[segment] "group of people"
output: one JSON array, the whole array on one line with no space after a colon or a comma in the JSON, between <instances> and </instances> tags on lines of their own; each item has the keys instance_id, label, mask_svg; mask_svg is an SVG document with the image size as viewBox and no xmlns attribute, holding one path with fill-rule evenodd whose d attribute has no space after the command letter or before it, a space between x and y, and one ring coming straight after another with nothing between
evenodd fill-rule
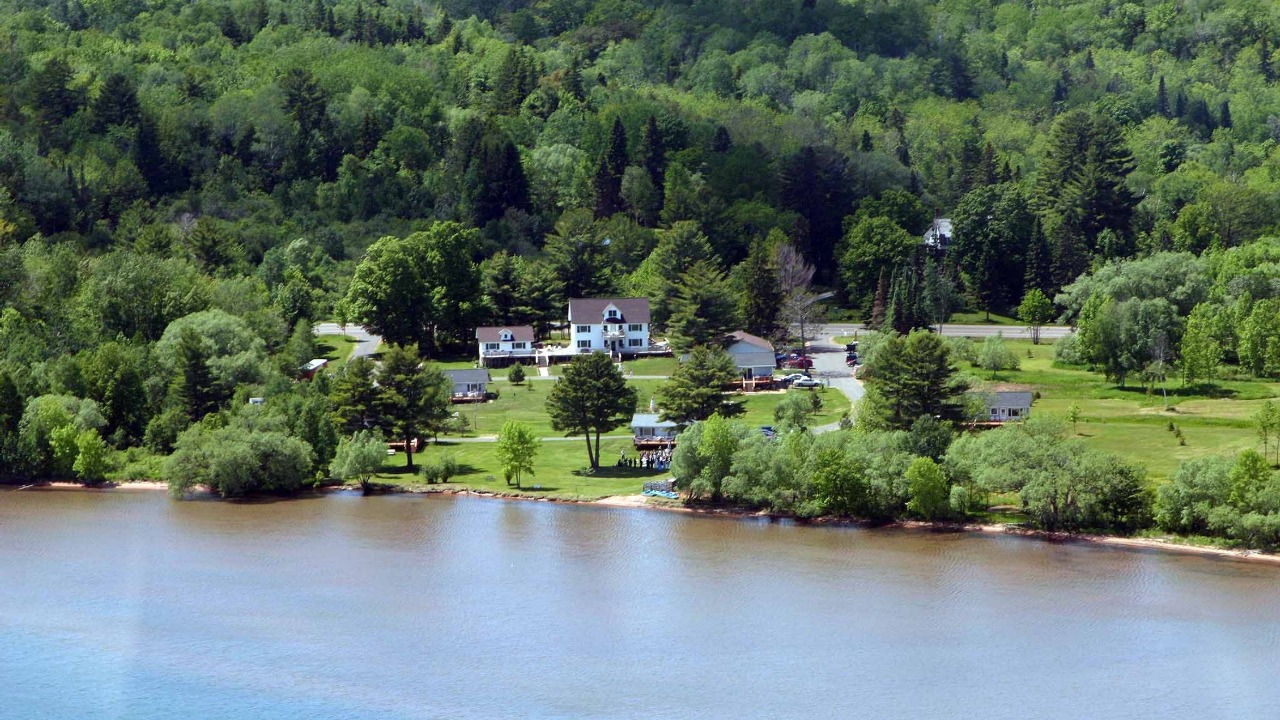
<instances>
[{"instance_id":1,"label":"group of people","mask_svg":"<svg viewBox=\"0 0 1280 720\"><path fill-rule=\"evenodd\" d=\"M674 448L668 447L660 449L639 451L638 457L629 457L625 451L621 452L618 462L618 467L630 467L650 469L664 471L669 469Z\"/></svg>"}]
</instances>

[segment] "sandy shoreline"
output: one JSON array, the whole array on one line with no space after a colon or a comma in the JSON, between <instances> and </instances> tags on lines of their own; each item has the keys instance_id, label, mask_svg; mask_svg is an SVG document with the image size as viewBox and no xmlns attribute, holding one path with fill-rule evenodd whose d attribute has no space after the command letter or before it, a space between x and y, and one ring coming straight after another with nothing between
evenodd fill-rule
<instances>
[{"instance_id":1,"label":"sandy shoreline","mask_svg":"<svg viewBox=\"0 0 1280 720\"><path fill-rule=\"evenodd\" d=\"M877 525L844 518L820 518L804 523L816 525L845 525L867 529L892 528L934 532L961 532L1008 535L1038 540L1043 542L1084 543L1134 550L1154 550L1280 565L1280 555L1253 550L1228 549L1178 543L1172 540L1153 538L1137 538L1088 534L1059 533L1007 525L917 521L907 520ZM694 508L651 503L648 497L641 495L609 496L595 500L579 500L538 497L514 493L503 493L439 486L401 487L388 490L386 494L453 494L494 499L596 505L606 507L665 511L705 516L738 517L773 517L766 513L724 508ZM166 483L151 481L136 481L123 483L108 483L93 487L71 482L52 482L20 487L16 489L48 489L62 491L168 491ZM358 490L358 486L335 486L320 489L321 493Z\"/></svg>"}]
</instances>

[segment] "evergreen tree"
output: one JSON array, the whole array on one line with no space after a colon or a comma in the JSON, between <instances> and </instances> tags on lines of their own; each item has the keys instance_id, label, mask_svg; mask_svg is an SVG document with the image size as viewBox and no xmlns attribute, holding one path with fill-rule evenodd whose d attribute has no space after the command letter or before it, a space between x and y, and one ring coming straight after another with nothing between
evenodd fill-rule
<instances>
[{"instance_id":1,"label":"evergreen tree","mask_svg":"<svg viewBox=\"0 0 1280 720\"><path fill-rule=\"evenodd\" d=\"M1162 74L1159 78L1156 99L1156 113L1163 117L1170 117L1170 109L1165 78Z\"/></svg>"},{"instance_id":2,"label":"evergreen tree","mask_svg":"<svg viewBox=\"0 0 1280 720\"><path fill-rule=\"evenodd\" d=\"M715 414L728 418L740 415L745 411L743 402L735 399L728 389L741 376L732 358L720 348L703 346L693 348L668 381L657 389L656 396L663 420L674 422L682 426L706 419Z\"/></svg>"},{"instance_id":3,"label":"evergreen tree","mask_svg":"<svg viewBox=\"0 0 1280 720\"><path fill-rule=\"evenodd\" d=\"M569 64L565 69L562 77L561 86L562 90L575 99L581 101L585 99L585 92L582 84L581 73L581 57L575 53L570 58Z\"/></svg>"},{"instance_id":4,"label":"evergreen tree","mask_svg":"<svg viewBox=\"0 0 1280 720\"><path fill-rule=\"evenodd\" d=\"M829 150L820 150L807 145L786 161L781 172L781 200L784 208L796 212L804 219L806 232L795 243L824 279L830 279L836 274L835 247L843 233L842 222L844 217L850 213L852 197L844 159Z\"/></svg>"},{"instance_id":5,"label":"evergreen tree","mask_svg":"<svg viewBox=\"0 0 1280 720\"><path fill-rule=\"evenodd\" d=\"M1040 219L1036 216L1034 223L1031 237L1027 245L1025 259L1025 271L1023 277L1023 287L1028 290L1035 289L1042 290L1047 294L1056 291L1056 287L1052 280L1052 253Z\"/></svg>"},{"instance_id":6,"label":"evergreen tree","mask_svg":"<svg viewBox=\"0 0 1280 720\"><path fill-rule=\"evenodd\" d=\"M1232 127L1232 120L1229 101L1225 99L1221 102L1219 114L1219 127L1229 129Z\"/></svg>"},{"instance_id":7,"label":"evergreen tree","mask_svg":"<svg viewBox=\"0 0 1280 720\"><path fill-rule=\"evenodd\" d=\"M521 163L519 152L514 143L494 128L485 136L471 160L462 181L462 190L460 200L460 213L472 226L483 227L490 222L501 218L510 209L528 212L532 209L529 192L528 182Z\"/></svg>"},{"instance_id":8,"label":"evergreen tree","mask_svg":"<svg viewBox=\"0 0 1280 720\"><path fill-rule=\"evenodd\" d=\"M344 436L381 425L380 408L381 390L376 383L376 364L365 356L351 359L333 379L330 397L330 404L333 421L339 433Z\"/></svg>"},{"instance_id":9,"label":"evergreen tree","mask_svg":"<svg viewBox=\"0 0 1280 720\"><path fill-rule=\"evenodd\" d=\"M642 130L639 162L649 176L654 188L664 188L666 167L665 146L655 116L650 114Z\"/></svg>"},{"instance_id":10,"label":"evergreen tree","mask_svg":"<svg viewBox=\"0 0 1280 720\"><path fill-rule=\"evenodd\" d=\"M217 410L220 393L217 387L208 363L210 354L201 337L192 328L184 328L175 349L175 367L176 373L171 392L172 396L192 422L198 422L206 415Z\"/></svg>"},{"instance_id":11,"label":"evergreen tree","mask_svg":"<svg viewBox=\"0 0 1280 720\"><path fill-rule=\"evenodd\" d=\"M671 347L677 352L686 352L695 346L706 345L719 341L740 326L740 320L732 289L723 273L709 261L699 261L682 274L675 286L675 295L668 324Z\"/></svg>"},{"instance_id":12,"label":"evergreen tree","mask_svg":"<svg viewBox=\"0 0 1280 720\"><path fill-rule=\"evenodd\" d=\"M963 419L963 410L960 398L967 387L959 378L947 346L939 336L923 330L917 330L906 336L894 335L884 341L872 357L866 373L867 400L871 423L894 429L908 430L919 417L931 417L954 422Z\"/></svg>"},{"instance_id":13,"label":"evergreen tree","mask_svg":"<svg viewBox=\"0 0 1280 720\"><path fill-rule=\"evenodd\" d=\"M645 264L651 264L655 276L653 286L649 289L652 323L659 327L665 327L673 314L678 283L683 273L699 262L714 262L715 255L706 236L700 231L696 223L689 221L682 221L674 224L669 230L659 231L659 240L657 246Z\"/></svg>"},{"instance_id":14,"label":"evergreen tree","mask_svg":"<svg viewBox=\"0 0 1280 720\"><path fill-rule=\"evenodd\" d=\"M723 154L728 152L733 146L733 142L730 134L727 128L722 125L718 125L713 135L711 148L714 152Z\"/></svg>"},{"instance_id":15,"label":"evergreen tree","mask_svg":"<svg viewBox=\"0 0 1280 720\"><path fill-rule=\"evenodd\" d=\"M593 188L595 195L595 212L597 217L606 218L623 211L625 206L621 193L622 178L627 165L627 141L625 129L620 118L615 118L605 150L598 160L597 167L593 182Z\"/></svg>"},{"instance_id":16,"label":"evergreen tree","mask_svg":"<svg viewBox=\"0 0 1280 720\"><path fill-rule=\"evenodd\" d=\"M534 59L525 48L514 46L508 49L498 70L493 97L495 109L499 114L507 115L516 113L526 98L536 87L538 74Z\"/></svg>"},{"instance_id":17,"label":"evergreen tree","mask_svg":"<svg viewBox=\"0 0 1280 720\"><path fill-rule=\"evenodd\" d=\"M549 267L555 274L559 297L563 300L578 298L607 296L612 293L616 283L612 256L589 210L583 209L565 213L556 224L555 232L547 237L543 251Z\"/></svg>"},{"instance_id":18,"label":"evergreen tree","mask_svg":"<svg viewBox=\"0 0 1280 720\"><path fill-rule=\"evenodd\" d=\"M783 298L775 255L775 243L767 239L753 244L746 259L740 267L742 290L740 297L739 311L747 332L766 338L779 338L784 330L780 325L779 316ZM770 232L770 238L782 234L777 230Z\"/></svg>"},{"instance_id":19,"label":"evergreen tree","mask_svg":"<svg viewBox=\"0 0 1280 720\"><path fill-rule=\"evenodd\" d=\"M864 130L861 136L859 147L860 152L867 153L872 152L874 148L873 140L869 131Z\"/></svg>"},{"instance_id":20,"label":"evergreen tree","mask_svg":"<svg viewBox=\"0 0 1280 720\"><path fill-rule=\"evenodd\" d=\"M525 299L522 295L521 278L524 268L524 259L502 251L481 263L482 286L484 295L492 312L493 323L504 325L519 324L526 321Z\"/></svg>"},{"instance_id":21,"label":"evergreen tree","mask_svg":"<svg viewBox=\"0 0 1280 720\"><path fill-rule=\"evenodd\" d=\"M883 266L880 270L870 318L865 324L871 328L880 328L884 326L887 318L889 295L889 284L888 269Z\"/></svg>"},{"instance_id":22,"label":"evergreen tree","mask_svg":"<svg viewBox=\"0 0 1280 720\"><path fill-rule=\"evenodd\" d=\"M107 76L90 107L94 129L100 132L113 125L127 125L136 124L140 115L140 109L135 88L131 80L121 73L112 73Z\"/></svg>"}]
</instances>

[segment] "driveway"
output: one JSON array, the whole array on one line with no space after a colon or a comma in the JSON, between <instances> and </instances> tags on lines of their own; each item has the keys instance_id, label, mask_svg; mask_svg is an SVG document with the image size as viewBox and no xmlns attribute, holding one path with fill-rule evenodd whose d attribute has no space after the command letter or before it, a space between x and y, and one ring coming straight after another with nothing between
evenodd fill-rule
<instances>
[{"instance_id":1,"label":"driveway","mask_svg":"<svg viewBox=\"0 0 1280 720\"><path fill-rule=\"evenodd\" d=\"M845 365L845 349L832 343L828 334L825 339L814 341L809 344L809 353L814 363L811 373L814 378L821 380L829 386L845 394L853 407L864 396L864 389L862 383L853 377L852 369ZM813 428L815 432L826 432L838 429L839 422Z\"/></svg>"},{"instance_id":2,"label":"driveway","mask_svg":"<svg viewBox=\"0 0 1280 720\"><path fill-rule=\"evenodd\" d=\"M378 350L382 342L382 337L369 333L363 326L354 324L340 325L336 323L327 322L317 324L312 331L317 335L344 335L352 337L357 341L351 352L350 358L373 356Z\"/></svg>"}]
</instances>

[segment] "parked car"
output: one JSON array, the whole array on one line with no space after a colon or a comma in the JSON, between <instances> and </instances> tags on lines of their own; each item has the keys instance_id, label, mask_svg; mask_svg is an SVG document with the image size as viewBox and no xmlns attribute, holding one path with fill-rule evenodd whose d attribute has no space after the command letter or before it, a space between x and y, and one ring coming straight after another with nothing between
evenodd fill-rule
<instances>
[{"instance_id":1,"label":"parked car","mask_svg":"<svg viewBox=\"0 0 1280 720\"><path fill-rule=\"evenodd\" d=\"M860 363L855 353L846 357L846 366L851 367L855 367Z\"/></svg>"},{"instance_id":2,"label":"parked car","mask_svg":"<svg viewBox=\"0 0 1280 720\"><path fill-rule=\"evenodd\" d=\"M783 365L785 368L800 369L809 369L813 367L813 360L807 356L801 355L795 355L784 361Z\"/></svg>"},{"instance_id":3,"label":"parked car","mask_svg":"<svg viewBox=\"0 0 1280 720\"><path fill-rule=\"evenodd\" d=\"M797 388L801 388L810 389L824 386L822 382L816 379L809 377L805 377L792 383L790 387Z\"/></svg>"},{"instance_id":4,"label":"parked car","mask_svg":"<svg viewBox=\"0 0 1280 720\"><path fill-rule=\"evenodd\" d=\"M859 343L855 341L845 344L845 351L852 353L857 353Z\"/></svg>"},{"instance_id":5,"label":"parked car","mask_svg":"<svg viewBox=\"0 0 1280 720\"><path fill-rule=\"evenodd\" d=\"M803 373L794 373L777 378L777 382L784 384L790 384L796 381L808 378L809 376Z\"/></svg>"},{"instance_id":6,"label":"parked car","mask_svg":"<svg viewBox=\"0 0 1280 720\"><path fill-rule=\"evenodd\" d=\"M763 435L768 439L772 439L776 436L776 432L773 426L761 426L760 429Z\"/></svg>"}]
</instances>

